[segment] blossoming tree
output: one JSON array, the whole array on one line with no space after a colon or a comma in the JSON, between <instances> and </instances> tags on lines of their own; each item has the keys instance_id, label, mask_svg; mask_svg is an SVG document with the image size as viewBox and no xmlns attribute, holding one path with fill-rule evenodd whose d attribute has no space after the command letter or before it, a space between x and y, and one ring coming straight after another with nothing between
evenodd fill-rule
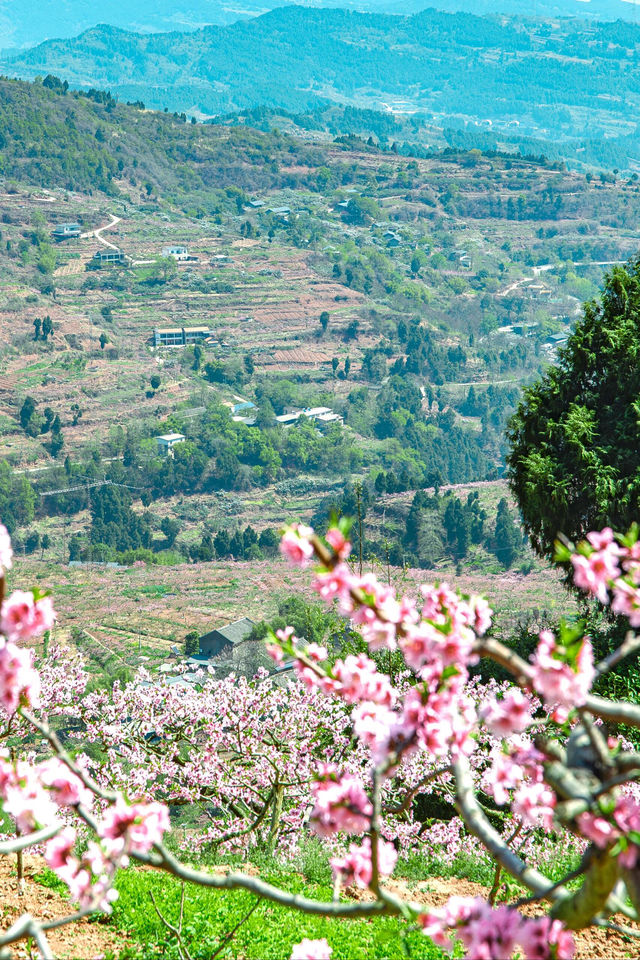
<instances>
[{"instance_id":1,"label":"blossoming tree","mask_svg":"<svg viewBox=\"0 0 640 960\"><path fill-rule=\"evenodd\" d=\"M287 688L272 686L261 676L253 683L205 680L199 692L172 696L149 684L78 699L83 686L80 665L34 667L30 650L17 645L49 629L54 619L51 597L18 589L4 598L4 579L0 579L0 693L5 739L19 730L35 732L48 746L48 755L37 759L5 753L0 757L0 797L4 810L16 819L17 836L0 842L0 853L7 855L41 843L47 863L66 884L79 909L60 920L40 920L25 913L0 935L0 947L31 936L43 957L52 957L46 931L92 912L112 908L115 872L134 860L211 889L248 889L267 899L306 912L344 918L397 913L444 947L459 939L471 958L569 958L573 952L572 931L593 924L634 932L618 916L637 921L640 910L640 802L633 786L640 778L640 755L606 730L604 724L640 728L640 706L608 700L590 692L596 680L640 646L633 634L602 663L594 664L590 640L571 627L543 633L530 663L490 637L491 611L480 597L461 597L446 585L422 587L420 598L397 597L392 588L349 568L348 526L332 527L324 540L307 527L291 527L283 536L282 553L299 566L315 564L314 589L355 623L370 651L400 651L408 670L392 680L367 653L333 659L324 647L303 642L289 628L270 638L268 650L277 663L292 657L298 679ZM394 870L399 851L420 841L410 815L415 796L436 786L452 797L466 830L530 893L509 906L474 898L452 898L443 909L429 912L391 892L384 881ZM191 868L168 850L162 839L170 826L167 803L213 801L219 811L205 841L239 847L258 838L270 848L294 843L309 830L332 839L335 895L331 902L308 900L242 873L213 874ZM618 537L609 528L559 552L560 560L572 566L576 585L640 626L640 543L637 529ZM522 832L553 830L574 835L584 851L579 868L556 883L517 853ZM101 742L108 762L95 770L85 758L69 756L52 727L51 717L66 712L83 718L83 738ZM483 687L470 679L468 668L485 656L502 665L514 679L512 685ZM497 831L479 799L483 793L510 812L510 832ZM293 960L330 957L328 942L304 940L294 948ZM11 543L0 528L0 574L12 567ZM364 902L339 895L353 884L368 889L373 896ZM533 918L522 915L518 908L534 902L548 905L546 914Z\"/></svg>"}]
</instances>

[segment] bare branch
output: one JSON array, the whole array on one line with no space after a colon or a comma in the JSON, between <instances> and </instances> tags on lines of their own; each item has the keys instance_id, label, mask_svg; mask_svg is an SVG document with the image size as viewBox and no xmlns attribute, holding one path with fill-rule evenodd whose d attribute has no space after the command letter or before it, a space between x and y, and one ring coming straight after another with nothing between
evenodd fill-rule
<instances>
[{"instance_id":1,"label":"bare branch","mask_svg":"<svg viewBox=\"0 0 640 960\"><path fill-rule=\"evenodd\" d=\"M296 894L291 894L255 877L239 873L219 875L197 871L181 863L163 845L157 845L153 854L132 853L132 858L142 863L170 873L178 878L203 887L217 889L245 889L257 896L304 913L338 917L353 917L372 916L384 914L399 915L408 912L421 913L421 908L415 904L407 904L385 891L384 898L369 902L358 902L352 903L315 901Z\"/></svg>"},{"instance_id":2,"label":"bare branch","mask_svg":"<svg viewBox=\"0 0 640 960\"><path fill-rule=\"evenodd\" d=\"M382 809L385 814L397 814L402 813L408 809L418 791L423 787L444 775L452 772L451 765L434 771L422 778L405 796L402 802L397 804L388 804L383 806Z\"/></svg>"},{"instance_id":3,"label":"bare branch","mask_svg":"<svg viewBox=\"0 0 640 960\"><path fill-rule=\"evenodd\" d=\"M160 920L175 937L177 942L178 950L181 960L192 960L191 956L183 941L182 934L182 928L184 908L185 885L183 881L181 891L180 912L178 926L176 926L166 919L159 909L152 891L148 892L156 913Z\"/></svg>"},{"instance_id":4,"label":"bare branch","mask_svg":"<svg viewBox=\"0 0 640 960\"><path fill-rule=\"evenodd\" d=\"M10 840L0 842L0 855L7 855L37 844L42 843L56 835L62 829L62 824L59 822L52 825L28 834L18 836Z\"/></svg>"},{"instance_id":5,"label":"bare branch","mask_svg":"<svg viewBox=\"0 0 640 960\"><path fill-rule=\"evenodd\" d=\"M42 926L28 913L21 916L6 932L0 935L0 946L8 945L30 937L34 940L41 956L42 960L56 960L48 942Z\"/></svg>"}]
</instances>

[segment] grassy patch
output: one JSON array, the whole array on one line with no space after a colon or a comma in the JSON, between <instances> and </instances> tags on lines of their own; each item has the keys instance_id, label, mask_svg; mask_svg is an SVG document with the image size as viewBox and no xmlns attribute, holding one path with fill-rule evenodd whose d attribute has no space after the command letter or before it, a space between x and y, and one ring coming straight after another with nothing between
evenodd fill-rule
<instances>
[{"instance_id":1,"label":"grassy patch","mask_svg":"<svg viewBox=\"0 0 640 960\"><path fill-rule=\"evenodd\" d=\"M312 939L326 937L333 949L332 960L366 960L376 958L392 960L408 956L422 960L440 960L444 954L421 934L397 918L389 917L361 920L344 920L308 916L262 901L218 955L223 958L240 957L244 960L289 960L293 945L305 937ZM170 959L178 956L177 943L155 913L150 896L152 892L160 910L168 921L175 924L179 916L181 884L173 878L149 871L130 869L120 873L117 884L120 896L114 907L113 923L131 936L133 941L120 956L124 959L161 957ZM188 887L185 896L183 934L185 942L194 960L208 960L221 945L223 939L249 913L257 898L246 891L220 892ZM265 878L291 891L319 899L331 900L330 885L310 884L295 875L278 873Z\"/></svg>"}]
</instances>

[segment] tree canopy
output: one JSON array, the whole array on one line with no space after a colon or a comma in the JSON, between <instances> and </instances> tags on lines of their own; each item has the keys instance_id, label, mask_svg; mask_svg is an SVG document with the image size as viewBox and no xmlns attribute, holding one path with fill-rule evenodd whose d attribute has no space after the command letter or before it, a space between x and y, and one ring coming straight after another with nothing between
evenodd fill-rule
<instances>
[{"instance_id":1,"label":"tree canopy","mask_svg":"<svg viewBox=\"0 0 640 960\"><path fill-rule=\"evenodd\" d=\"M526 530L537 553L550 558L558 532L575 539L592 529L608 525L626 530L638 515L640 502L640 258L626 267L616 267L607 275L600 300L586 303L583 318L555 363L544 376L527 389L507 432L512 447L507 457L509 482L520 506Z\"/></svg>"}]
</instances>

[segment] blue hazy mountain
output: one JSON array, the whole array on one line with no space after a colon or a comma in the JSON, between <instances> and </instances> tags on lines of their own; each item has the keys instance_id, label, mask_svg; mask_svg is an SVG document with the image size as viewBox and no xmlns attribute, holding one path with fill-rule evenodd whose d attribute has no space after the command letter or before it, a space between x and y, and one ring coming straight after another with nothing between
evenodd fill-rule
<instances>
[{"instance_id":1,"label":"blue hazy mountain","mask_svg":"<svg viewBox=\"0 0 640 960\"><path fill-rule=\"evenodd\" d=\"M242 18L256 16L276 7L290 5L294 0L162 0L112 0L106 5L99 5L93 0L0 0L0 49L32 46L46 39L73 37L102 21L125 30L143 33L192 30L211 24L228 24ZM446 11L463 11L480 15L501 13L531 16L577 16L606 20L619 19L635 20L637 4L629 0L434 0L430 3L426 0L310 0L296 0L299 4L316 7L341 7L372 12L406 14L415 13L429 6Z\"/></svg>"}]
</instances>

